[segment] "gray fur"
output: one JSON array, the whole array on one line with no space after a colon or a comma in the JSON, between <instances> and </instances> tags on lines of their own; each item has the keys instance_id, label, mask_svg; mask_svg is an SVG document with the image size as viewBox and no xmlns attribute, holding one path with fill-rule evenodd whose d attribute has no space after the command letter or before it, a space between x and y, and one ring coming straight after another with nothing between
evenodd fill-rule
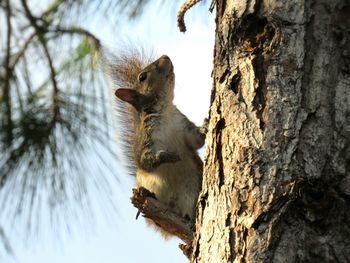
<instances>
[{"instance_id":1,"label":"gray fur","mask_svg":"<svg viewBox=\"0 0 350 263\"><path fill-rule=\"evenodd\" d=\"M168 205L170 209L184 216L194 219L196 203L201 186L202 176L202 163L196 150L204 145L205 136L199 127L195 126L188 118L179 111L173 103L175 77L171 60L166 56L161 57L146 67L140 56L132 54L131 57L125 56L116 59L109 72L117 87L116 95L122 100L128 102L121 106L127 133L126 142L131 150L132 159L136 165L136 177L138 186L142 186L154 193L158 200Z\"/></svg>"}]
</instances>

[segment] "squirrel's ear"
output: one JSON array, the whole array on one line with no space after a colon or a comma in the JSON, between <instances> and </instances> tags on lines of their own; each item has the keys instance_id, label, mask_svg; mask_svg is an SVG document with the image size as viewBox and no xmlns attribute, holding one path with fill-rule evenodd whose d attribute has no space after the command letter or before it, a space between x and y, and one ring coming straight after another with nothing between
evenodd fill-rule
<instances>
[{"instance_id":1,"label":"squirrel's ear","mask_svg":"<svg viewBox=\"0 0 350 263\"><path fill-rule=\"evenodd\" d=\"M139 95L141 95L135 90L123 88L120 88L115 91L115 95L120 99L131 104L135 106L136 102L137 103Z\"/></svg>"}]
</instances>

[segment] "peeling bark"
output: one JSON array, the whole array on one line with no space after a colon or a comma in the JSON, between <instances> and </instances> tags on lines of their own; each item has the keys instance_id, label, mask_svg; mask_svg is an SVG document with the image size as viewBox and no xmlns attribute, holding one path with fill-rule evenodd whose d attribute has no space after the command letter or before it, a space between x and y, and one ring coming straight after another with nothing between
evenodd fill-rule
<instances>
[{"instance_id":1,"label":"peeling bark","mask_svg":"<svg viewBox=\"0 0 350 263\"><path fill-rule=\"evenodd\" d=\"M350 262L350 72L350 3L346 0L303 0L290 1L272 0L218 1L217 8L212 99L202 191L198 203L198 210L191 262Z\"/></svg>"}]
</instances>

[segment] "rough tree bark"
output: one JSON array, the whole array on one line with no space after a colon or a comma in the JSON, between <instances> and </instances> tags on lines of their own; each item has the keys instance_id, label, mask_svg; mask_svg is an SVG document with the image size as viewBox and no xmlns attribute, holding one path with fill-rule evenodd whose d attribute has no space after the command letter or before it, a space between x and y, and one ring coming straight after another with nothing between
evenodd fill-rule
<instances>
[{"instance_id":1,"label":"rough tree bark","mask_svg":"<svg viewBox=\"0 0 350 263\"><path fill-rule=\"evenodd\" d=\"M350 4L348 0L296 0L292 1L272 0L216 0L217 11L212 100L204 173L203 189L198 204L198 210L191 262L201 263L232 262L350 262Z\"/></svg>"}]
</instances>

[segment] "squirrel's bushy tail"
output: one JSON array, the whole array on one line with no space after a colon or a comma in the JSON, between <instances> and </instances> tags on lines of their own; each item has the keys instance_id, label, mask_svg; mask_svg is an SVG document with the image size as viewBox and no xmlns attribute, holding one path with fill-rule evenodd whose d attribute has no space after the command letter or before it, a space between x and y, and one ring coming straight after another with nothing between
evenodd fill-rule
<instances>
[{"instance_id":1,"label":"squirrel's bushy tail","mask_svg":"<svg viewBox=\"0 0 350 263\"><path fill-rule=\"evenodd\" d=\"M103 62L106 73L107 73L112 81L114 88L133 88L138 76L142 69L151 63L155 58L153 52L146 52L145 49L131 46L127 46L126 48L121 48L117 51L112 53L111 51L105 49L103 56Z\"/></svg>"},{"instance_id":2,"label":"squirrel's bushy tail","mask_svg":"<svg viewBox=\"0 0 350 263\"><path fill-rule=\"evenodd\" d=\"M126 88L133 89L138 80L138 76L142 69L151 63L155 59L151 52L145 52L145 50L141 48L137 48L131 45L128 45L124 48L120 48L116 51L111 51L105 48L102 53L102 67L109 80L113 96L116 89L121 88ZM116 102L115 104L116 122L116 141L119 146L117 155L122 164L127 170L128 174L135 175L136 171L136 166L134 162L133 149L132 150L135 135L135 131L133 115L134 113L132 107L126 103L115 98Z\"/></svg>"}]
</instances>

